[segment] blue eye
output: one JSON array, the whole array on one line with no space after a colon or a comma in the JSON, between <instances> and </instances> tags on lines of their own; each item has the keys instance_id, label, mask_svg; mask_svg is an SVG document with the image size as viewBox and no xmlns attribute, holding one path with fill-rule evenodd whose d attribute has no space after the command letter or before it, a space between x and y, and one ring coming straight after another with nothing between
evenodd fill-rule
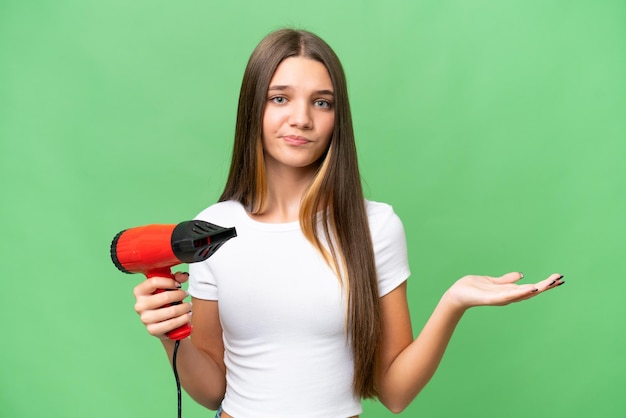
<instances>
[{"instance_id":1,"label":"blue eye","mask_svg":"<svg viewBox=\"0 0 626 418\"><path fill-rule=\"evenodd\" d=\"M271 98L270 97L270 101L277 104L282 104L286 103L287 99L284 97L280 96L276 96Z\"/></svg>"},{"instance_id":2,"label":"blue eye","mask_svg":"<svg viewBox=\"0 0 626 418\"><path fill-rule=\"evenodd\" d=\"M317 100L314 102L315 106L325 109L328 109L332 107L330 102L326 100Z\"/></svg>"}]
</instances>

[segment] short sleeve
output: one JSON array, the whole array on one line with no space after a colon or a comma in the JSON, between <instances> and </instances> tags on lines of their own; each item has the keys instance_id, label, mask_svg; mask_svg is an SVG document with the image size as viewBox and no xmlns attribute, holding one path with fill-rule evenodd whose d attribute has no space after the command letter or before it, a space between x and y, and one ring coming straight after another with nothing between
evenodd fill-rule
<instances>
[{"instance_id":1,"label":"short sleeve","mask_svg":"<svg viewBox=\"0 0 626 418\"><path fill-rule=\"evenodd\" d=\"M383 203L367 201L368 221L369 219L375 257L375 261L378 278L379 296L382 297L393 290L409 278L410 273L405 232L403 224L391 206Z\"/></svg>"},{"instance_id":2,"label":"short sleeve","mask_svg":"<svg viewBox=\"0 0 626 418\"><path fill-rule=\"evenodd\" d=\"M195 263L189 264L189 276L190 274L188 291L191 296L195 298L207 300L218 300L217 284L207 261Z\"/></svg>"},{"instance_id":3,"label":"short sleeve","mask_svg":"<svg viewBox=\"0 0 626 418\"><path fill-rule=\"evenodd\" d=\"M205 300L218 300L218 290L216 277L211 269L210 260L189 264L189 281L188 292L192 297ZM200 212L195 219L202 220L208 222L214 222L218 224L230 224L223 217L224 213L229 213L229 211L224 209L230 202L223 202L211 206Z\"/></svg>"}]
</instances>

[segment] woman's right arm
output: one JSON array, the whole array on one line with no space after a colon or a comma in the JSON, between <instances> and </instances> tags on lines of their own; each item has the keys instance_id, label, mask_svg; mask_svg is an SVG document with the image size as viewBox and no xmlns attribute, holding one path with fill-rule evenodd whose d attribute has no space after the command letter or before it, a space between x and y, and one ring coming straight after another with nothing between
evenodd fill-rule
<instances>
[{"instance_id":1,"label":"woman's right arm","mask_svg":"<svg viewBox=\"0 0 626 418\"><path fill-rule=\"evenodd\" d=\"M177 368L181 383L186 392L197 402L210 409L217 410L224 396L226 385L225 374L226 370L223 359L224 349L218 311L218 302L193 298L193 317L191 302L162 307L175 302L182 302L187 293L179 288L179 283L185 282L189 276L185 273L176 273L176 280L156 277L144 281L135 287L134 293L136 300L135 309L150 334L160 339L171 363L176 342L167 338L166 333L191 321L193 328L191 338L181 340L177 356ZM170 291L153 294L157 289L171 289Z\"/></svg>"}]
</instances>

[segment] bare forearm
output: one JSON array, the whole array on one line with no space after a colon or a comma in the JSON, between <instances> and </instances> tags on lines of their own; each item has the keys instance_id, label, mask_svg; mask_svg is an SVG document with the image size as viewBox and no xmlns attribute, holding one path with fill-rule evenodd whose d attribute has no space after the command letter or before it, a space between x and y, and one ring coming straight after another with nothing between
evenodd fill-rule
<instances>
[{"instance_id":1,"label":"bare forearm","mask_svg":"<svg viewBox=\"0 0 626 418\"><path fill-rule=\"evenodd\" d=\"M383 313L383 341L384 341L377 379L380 399L391 411L400 412L416 397L433 376L441 360L454 331L464 312L473 306L500 306L529 299L564 283L562 274L555 273L540 282L525 284L515 284L524 276L518 272L511 272L499 277L469 275L457 280L443 296L417 339L412 341L412 334L407 333L408 314L402 312L407 311L405 293L405 289L401 287L381 299L381 309Z\"/></svg>"},{"instance_id":2,"label":"bare forearm","mask_svg":"<svg viewBox=\"0 0 626 418\"><path fill-rule=\"evenodd\" d=\"M450 302L447 292L439 302L429 319L417 338L398 355L379 380L379 398L392 412L399 412L406 408L426 385L432 377L438 367L454 331L465 310Z\"/></svg>"},{"instance_id":3,"label":"bare forearm","mask_svg":"<svg viewBox=\"0 0 626 418\"><path fill-rule=\"evenodd\" d=\"M222 366L209 355L196 347L189 338L181 341L177 354L176 363L178 373L182 386L189 395L198 403L210 409L215 410L219 407L225 392L225 371ZM175 343L170 340L162 340L163 344L171 364L172 362Z\"/></svg>"}]
</instances>

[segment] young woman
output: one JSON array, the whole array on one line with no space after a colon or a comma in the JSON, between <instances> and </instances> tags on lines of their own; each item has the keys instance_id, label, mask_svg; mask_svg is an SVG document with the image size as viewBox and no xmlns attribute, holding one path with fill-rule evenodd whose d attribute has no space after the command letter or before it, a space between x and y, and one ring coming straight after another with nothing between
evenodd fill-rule
<instances>
[{"instance_id":1,"label":"young woman","mask_svg":"<svg viewBox=\"0 0 626 418\"><path fill-rule=\"evenodd\" d=\"M393 412L402 412L432 377L458 322L467 308L480 305L503 305L531 298L564 282L558 273L536 284L515 284L523 275L514 271L501 277L465 276L447 290L416 340L413 336L406 296L406 283L409 273L403 225L389 205L363 199L345 77L339 59L325 42L310 32L285 29L268 34L253 51L245 71L240 94L233 155L228 181L219 202L200 213L197 218L236 229L238 234L207 261L190 265L190 275L178 273L175 280L160 277L144 281L135 288L136 309L151 335L158 336L171 360L174 344L164 333L191 321L194 329L190 339L182 340L176 361L183 388L198 402L225 418L304 417L356 417L362 412L360 399L376 397ZM179 289L189 276L192 301L162 308L165 304L182 301L188 294L182 290L152 294L157 289Z\"/></svg>"}]
</instances>

